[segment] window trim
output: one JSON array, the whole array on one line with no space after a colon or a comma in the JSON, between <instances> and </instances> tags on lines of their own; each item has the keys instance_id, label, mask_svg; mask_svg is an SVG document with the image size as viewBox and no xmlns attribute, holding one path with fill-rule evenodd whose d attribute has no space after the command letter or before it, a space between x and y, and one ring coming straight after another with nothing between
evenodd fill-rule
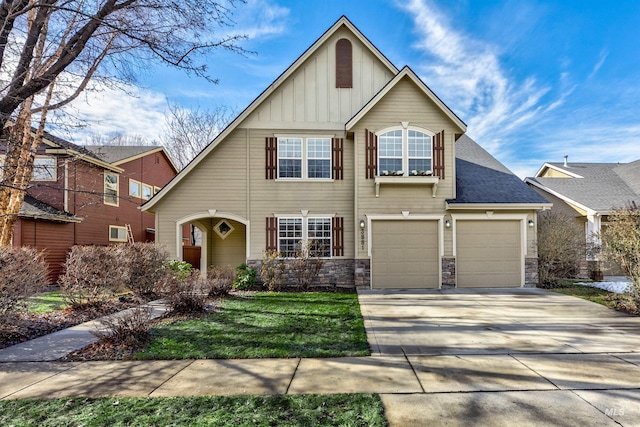
<instances>
[{"instance_id":1,"label":"window trim","mask_svg":"<svg viewBox=\"0 0 640 427\"><path fill-rule=\"evenodd\" d=\"M277 216L277 246L278 250L282 255L281 246L281 240L280 234L281 230L280 226L281 226L280 220L288 220L292 219L301 221L302 228L301 233L302 238L298 241L301 241L303 246L308 244L309 238L309 224L308 226L309 219L318 219L327 220L329 224L329 228L328 242L327 250L328 256L318 257L322 259L329 259L333 258L333 220L334 215L321 215L305 216L286 215L282 216ZM293 259L294 257L281 256L285 259Z\"/></svg>"},{"instance_id":2,"label":"window trim","mask_svg":"<svg viewBox=\"0 0 640 427\"><path fill-rule=\"evenodd\" d=\"M32 181L45 182L52 182L57 181L57 161L55 156L43 156L37 155L34 159ZM35 177L35 172L38 167L36 164L38 160L53 160L52 171L52 178L46 178L40 179ZM38 169L42 169L41 167Z\"/></svg>"},{"instance_id":3,"label":"window trim","mask_svg":"<svg viewBox=\"0 0 640 427\"><path fill-rule=\"evenodd\" d=\"M148 184L142 183L141 186L141 198L144 200L149 200L152 196L153 198L153 186ZM149 197L145 197L145 189L146 187L149 191Z\"/></svg>"},{"instance_id":4,"label":"window trim","mask_svg":"<svg viewBox=\"0 0 640 427\"><path fill-rule=\"evenodd\" d=\"M119 206L119 195L120 175L116 173L108 171L104 171L104 176L103 180L104 190L103 203L110 206ZM107 200L109 196L107 192L108 188L107 187L107 175L111 175L116 177L116 183L115 203Z\"/></svg>"},{"instance_id":5,"label":"window trim","mask_svg":"<svg viewBox=\"0 0 640 427\"><path fill-rule=\"evenodd\" d=\"M128 242L127 235L127 230L125 226L121 226L109 225L109 241L112 242ZM125 234L123 239L117 238L112 238L112 230L116 230L121 231Z\"/></svg>"},{"instance_id":6,"label":"window trim","mask_svg":"<svg viewBox=\"0 0 640 427\"><path fill-rule=\"evenodd\" d=\"M434 175L434 138L436 134L426 129L416 126L402 125L404 126L394 126L383 129L375 133L378 140L378 144L377 157L378 167L376 172L378 176L383 176L380 161L381 157L380 152L380 138L387 133L398 130L402 131L402 174L397 176L416 176L411 174L411 170L409 170L409 159L431 159L430 177ZM409 157L409 131L413 131L423 133L431 138L431 157Z\"/></svg>"},{"instance_id":7,"label":"window trim","mask_svg":"<svg viewBox=\"0 0 640 427\"><path fill-rule=\"evenodd\" d=\"M334 181L332 172L333 164L333 157L332 153L333 149L333 139L336 136L322 135L274 135L276 138L276 181L295 181L318 182L330 182ZM280 161L281 160L279 146L281 139L300 139L302 144L301 149L301 177L280 177ZM327 159L321 158L310 158L308 151L308 139L324 139L328 140L329 146L329 154ZM313 178L308 176L308 160L329 160L328 172L329 178ZM282 158L285 159L292 159L290 158Z\"/></svg>"},{"instance_id":8,"label":"window trim","mask_svg":"<svg viewBox=\"0 0 640 427\"><path fill-rule=\"evenodd\" d=\"M142 197L142 183L139 181L133 179L129 179L129 196L140 198ZM136 194L132 193L131 189L131 185L133 184L137 184L138 186L138 194Z\"/></svg>"}]
</instances>

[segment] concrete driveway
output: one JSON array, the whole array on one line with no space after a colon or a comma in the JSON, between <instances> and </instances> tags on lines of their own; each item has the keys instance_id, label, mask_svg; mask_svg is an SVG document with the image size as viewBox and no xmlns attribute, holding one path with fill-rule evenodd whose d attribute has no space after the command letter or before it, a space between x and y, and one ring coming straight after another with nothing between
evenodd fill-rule
<instances>
[{"instance_id":1,"label":"concrete driveway","mask_svg":"<svg viewBox=\"0 0 640 427\"><path fill-rule=\"evenodd\" d=\"M359 291L359 298L373 357L396 357L407 362L420 382L421 393L397 394L381 394L390 426L419 425L609 425L640 426L640 318L619 313L594 303L538 289L483 289L473 290L450 289L421 291Z\"/></svg>"}]
</instances>

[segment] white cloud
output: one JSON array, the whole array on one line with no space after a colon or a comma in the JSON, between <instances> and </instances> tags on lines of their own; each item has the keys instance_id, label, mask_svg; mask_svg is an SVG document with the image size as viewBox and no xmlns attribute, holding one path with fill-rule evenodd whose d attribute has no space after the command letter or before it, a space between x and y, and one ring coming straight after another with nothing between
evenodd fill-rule
<instances>
[{"instance_id":1,"label":"white cloud","mask_svg":"<svg viewBox=\"0 0 640 427\"><path fill-rule=\"evenodd\" d=\"M234 15L234 19L236 23L234 30L237 33L246 35L252 40L281 34L286 31L286 19L291 11L287 8L277 5L265 0L248 0L246 4L240 5Z\"/></svg>"}]
</instances>

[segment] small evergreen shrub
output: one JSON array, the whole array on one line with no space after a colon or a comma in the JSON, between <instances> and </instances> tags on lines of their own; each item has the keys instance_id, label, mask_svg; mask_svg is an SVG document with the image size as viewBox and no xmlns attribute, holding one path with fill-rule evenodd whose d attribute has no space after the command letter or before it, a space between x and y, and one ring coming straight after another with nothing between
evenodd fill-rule
<instances>
[{"instance_id":1,"label":"small evergreen shrub","mask_svg":"<svg viewBox=\"0 0 640 427\"><path fill-rule=\"evenodd\" d=\"M250 289L254 287L256 283L257 269L250 267L245 263L244 263L236 267L236 272L235 277L233 283L233 288L239 290L246 290Z\"/></svg>"},{"instance_id":2,"label":"small evergreen shrub","mask_svg":"<svg viewBox=\"0 0 640 427\"><path fill-rule=\"evenodd\" d=\"M188 277L193 274L194 269L190 263L183 261L171 260L164 263L165 268L170 270L178 277L182 279L186 279Z\"/></svg>"}]
</instances>

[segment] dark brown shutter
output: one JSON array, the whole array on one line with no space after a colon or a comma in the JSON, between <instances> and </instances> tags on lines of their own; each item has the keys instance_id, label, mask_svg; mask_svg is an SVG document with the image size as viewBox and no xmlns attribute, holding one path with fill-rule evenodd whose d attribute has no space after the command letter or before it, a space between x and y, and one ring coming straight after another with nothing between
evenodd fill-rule
<instances>
[{"instance_id":1,"label":"dark brown shutter","mask_svg":"<svg viewBox=\"0 0 640 427\"><path fill-rule=\"evenodd\" d=\"M441 179L445 179L445 163L444 130L434 136L433 151L433 174Z\"/></svg>"},{"instance_id":2,"label":"dark brown shutter","mask_svg":"<svg viewBox=\"0 0 640 427\"><path fill-rule=\"evenodd\" d=\"M378 152L377 147L378 139L376 135L368 130L365 130L366 156L366 179L374 179L377 173L377 168Z\"/></svg>"},{"instance_id":3,"label":"dark brown shutter","mask_svg":"<svg viewBox=\"0 0 640 427\"><path fill-rule=\"evenodd\" d=\"M266 179L276 179L277 171L277 138L273 137L266 137L265 145L266 151Z\"/></svg>"},{"instance_id":4,"label":"dark brown shutter","mask_svg":"<svg viewBox=\"0 0 640 427\"><path fill-rule=\"evenodd\" d=\"M344 256L344 217L333 217L332 220L332 256Z\"/></svg>"},{"instance_id":5,"label":"dark brown shutter","mask_svg":"<svg viewBox=\"0 0 640 427\"><path fill-rule=\"evenodd\" d=\"M266 217L266 250L278 250L278 219L274 217Z\"/></svg>"},{"instance_id":6,"label":"dark brown shutter","mask_svg":"<svg viewBox=\"0 0 640 427\"><path fill-rule=\"evenodd\" d=\"M332 138L332 165L333 163L332 178L335 180L343 180L343 138Z\"/></svg>"},{"instance_id":7,"label":"dark brown shutter","mask_svg":"<svg viewBox=\"0 0 640 427\"><path fill-rule=\"evenodd\" d=\"M353 88L352 77L352 46L349 40L344 38L337 41L336 46L336 88Z\"/></svg>"}]
</instances>

